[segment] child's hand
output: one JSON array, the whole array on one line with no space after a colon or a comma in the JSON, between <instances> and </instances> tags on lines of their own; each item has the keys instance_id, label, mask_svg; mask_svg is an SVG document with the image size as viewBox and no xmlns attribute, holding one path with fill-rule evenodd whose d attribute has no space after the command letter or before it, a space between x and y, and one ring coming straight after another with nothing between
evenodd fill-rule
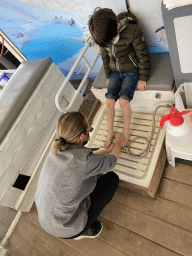
<instances>
[{"instance_id":1,"label":"child's hand","mask_svg":"<svg viewBox=\"0 0 192 256\"><path fill-rule=\"evenodd\" d=\"M146 88L146 81L139 80L137 84L137 89L140 91L144 91Z\"/></svg>"},{"instance_id":2,"label":"child's hand","mask_svg":"<svg viewBox=\"0 0 192 256\"><path fill-rule=\"evenodd\" d=\"M108 87L109 83L110 78L109 78L106 83L106 87L107 85Z\"/></svg>"}]
</instances>

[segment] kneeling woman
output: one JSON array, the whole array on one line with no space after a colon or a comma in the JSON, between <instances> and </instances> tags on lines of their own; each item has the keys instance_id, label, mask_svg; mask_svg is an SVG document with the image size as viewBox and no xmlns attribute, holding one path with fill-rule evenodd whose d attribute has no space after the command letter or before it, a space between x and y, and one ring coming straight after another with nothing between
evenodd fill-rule
<instances>
[{"instance_id":1,"label":"kneeling woman","mask_svg":"<svg viewBox=\"0 0 192 256\"><path fill-rule=\"evenodd\" d=\"M123 139L120 133L116 138L116 142L106 149L94 152L94 149L83 147L89 141L89 126L87 118L79 112L70 112L64 114L59 118L56 129L56 133L59 138L54 141L45 162L38 181L37 190L34 198L37 208L39 221L43 229L50 234L57 237L69 239L73 238L77 239L98 237L102 229L102 224L97 218L106 205L110 202L118 186L119 180L118 175L111 171L115 166L120 152ZM97 174L105 174L98 178Z\"/></svg>"}]
</instances>

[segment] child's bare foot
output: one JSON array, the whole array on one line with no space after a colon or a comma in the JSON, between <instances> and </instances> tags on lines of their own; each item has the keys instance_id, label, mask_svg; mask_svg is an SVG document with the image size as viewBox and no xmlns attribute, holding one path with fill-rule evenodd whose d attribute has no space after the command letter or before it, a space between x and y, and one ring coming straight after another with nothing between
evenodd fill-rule
<instances>
[{"instance_id":1,"label":"child's bare foot","mask_svg":"<svg viewBox=\"0 0 192 256\"><path fill-rule=\"evenodd\" d=\"M111 131L113 132L109 132L108 135L107 139L104 145L105 147L106 148L107 148L111 145L112 141L112 140L115 136L116 135L115 131Z\"/></svg>"},{"instance_id":2,"label":"child's bare foot","mask_svg":"<svg viewBox=\"0 0 192 256\"><path fill-rule=\"evenodd\" d=\"M127 146L129 138L130 138L130 132L126 132L126 134L124 131L123 136L123 143L122 143L124 146L125 148Z\"/></svg>"}]
</instances>

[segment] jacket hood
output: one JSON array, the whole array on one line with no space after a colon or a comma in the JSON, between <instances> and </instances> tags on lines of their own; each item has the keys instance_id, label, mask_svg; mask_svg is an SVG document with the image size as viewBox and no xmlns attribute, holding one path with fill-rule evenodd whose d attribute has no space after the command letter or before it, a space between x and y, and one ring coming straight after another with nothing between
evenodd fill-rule
<instances>
[{"instance_id":1,"label":"jacket hood","mask_svg":"<svg viewBox=\"0 0 192 256\"><path fill-rule=\"evenodd\" d=\"M119 21L120 26L119 29L119 33L123 31L126 26L130 23L134 24L138 24L138 21L136 17L130 12L122 12L124 13L119 13L121 14L117 15L117 17Z\"/></svg>"}]
</instances>

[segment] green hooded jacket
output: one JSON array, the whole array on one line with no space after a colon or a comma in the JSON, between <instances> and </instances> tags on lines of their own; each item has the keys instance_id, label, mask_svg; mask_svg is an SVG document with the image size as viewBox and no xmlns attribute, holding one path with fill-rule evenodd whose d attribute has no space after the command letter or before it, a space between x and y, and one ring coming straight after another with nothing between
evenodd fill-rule
<instances>
[{"instance_id":1,"label":"green hooded jacket","mask_svg":"<svg viewBox=\"0 0 192 256\"><path fill-rule=\"evenodd\" d=\"M116 44L111 44L106 47L100 47L100 50L106 75L108 79L113 71L118 71L125 72L133 70L137 68L139 72L139 80L146 81L149 79L150 73L150 55L149 51L144 35L141 30L137 24L137 20L135 16L129 12L123 12L117 16L120 25L119 30L119 34L120 38Z\"/></svg>"}]
</instances>

